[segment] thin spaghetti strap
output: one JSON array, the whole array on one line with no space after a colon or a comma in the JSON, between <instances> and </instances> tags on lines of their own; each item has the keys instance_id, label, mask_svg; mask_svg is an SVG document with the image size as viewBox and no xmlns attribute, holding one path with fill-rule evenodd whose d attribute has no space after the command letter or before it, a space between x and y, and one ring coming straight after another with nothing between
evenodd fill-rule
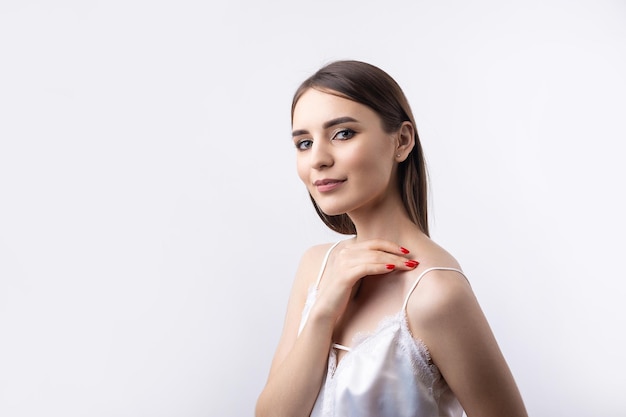
<instances>
[{"instance_id":1,"label":"thin spaghetti strap","mask_svg":"<svg viewBox=\"0 0 626 417\"><path fill-rule=\"evenodd\" d=\"M435 270L452 271L460 273L467 281L467 278L464 273L460 270L455 268L443 267L432 267L423 271L418 277L407 294L403 306L402 311L406 311L406 307L407 307L410 296L417 286L424 275L425 276L429 272Z\"/></svg>"},{"instance_id":2,"label":"thin spaghetti strap","mask_svg":"<svg viewBox=\"0 0 626 417\"><path fill-rule=\"evenodd\" d=\"M315 287L309 287L307 298L303 309L302 316L298 332L298 336L303 329L308 319L309 312L315 301L318 288L331 252L337 245L344 240L339 240L329 247L323 259L319 272L318 276L315 283Z\"/></svg>"},{"instance_id":3,"label":"thin spaghetti strap","mask_svg":"<svg viewBox=\"0 0 626 417\"><path fill-rule=\"evenodd\" d=\"M337 343L333 343L332 346L333 348L346 351L347 352L349 352L351 349L348 347Z\"/></svg>"},{"instance_id":4,"label":"thin spaghetti strap","mask_svg":"<svg viewBox=\"0 0 626 417\"><path fill-rule=\"evenodd\" d=\"M318 276L316 280L315 286L316 290L318 288L324 271L331 252L337 245L343 241L344 240L340 240L336 242L335 242L327 251L323 259Z\"/></svg>"}]
</instances>

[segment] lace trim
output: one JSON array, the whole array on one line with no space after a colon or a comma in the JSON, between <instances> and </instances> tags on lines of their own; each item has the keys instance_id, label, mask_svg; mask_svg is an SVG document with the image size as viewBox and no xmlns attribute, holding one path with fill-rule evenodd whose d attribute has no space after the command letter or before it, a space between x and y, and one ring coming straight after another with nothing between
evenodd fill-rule
<instances>
[{"instance_id":1,"label":"lace trim","mask_svg":"<svg viewBox=\"0 0 626 417\"><path fill-rule=\"evenodd\" d=\"M307 297L301 313L301 318L298 332L298 336L300 334L308 318L308 316L312 307L315 302L317 294L317 289L315 284L312 284L309 288L307 292Z\"/></svg>"},{"instance_id":2,"label":"lace trim","mask_svg":"<svg viewBox=\"0 0 626 417\"><path fill-rule=\"evenodd\" d=\"M355 350L368 350L368 345L374 342L377 336L390 326L398 326L399 330L398 339L398 346L406 355L409 359L414 370L420 375L424 377L428 377L433 384L441 376L440 372L437 366L433 362L427 345L420 339L413 336L409 328L407 318L403 310L393 315L386 316L380 321L375 330L358 332L353 336L349 352L346 353L338 364L336 362L336 353L331 351L334 362L332 363L333 367L331 375L335 374L339 368L348 365L343 365L344 361L349 361Z\"/></svg>"}]
</instances>

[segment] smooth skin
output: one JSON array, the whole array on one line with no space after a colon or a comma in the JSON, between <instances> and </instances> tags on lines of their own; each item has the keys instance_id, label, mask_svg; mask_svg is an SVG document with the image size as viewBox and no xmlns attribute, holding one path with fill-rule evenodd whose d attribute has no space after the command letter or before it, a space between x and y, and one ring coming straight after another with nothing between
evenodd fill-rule
<instances>
[{"instance_id":1,"label":"smooth skin","mask_svg":"<svg viewBox=\"0 0 626 417\"><path fill-rule=\"evenodd\" d=\"M349 346L355 333L374 330L382 318L400 311L405 296L421 271L433 266L459 268L457 261L421 231L409 218L403 206L396 183L397 167L414 147L414 129L407 121L395 132L385 132L378 115L366 106L330 93L311 89L304 93L296 105L293 120L293 138L297 151L297 172L320 208L329 215L347 213L356 226L357 236L341 242L331 253L319 287L317 299L299 337L298 330L308 288L314 283L329 244L315 246L304 252L294 280L282 332L271 366L267 382L257 401L256 416L309 416L326 373L329 349L333 341ZM527 417L525 407L510 371L468 282L461 274L451 271L432 271L425 276L411 296L407 309L410 331L426 344L434 361L469 417ZM337 185L330 188L318 185L320 180L328 180Z\"/></svg>"}]
</instances>

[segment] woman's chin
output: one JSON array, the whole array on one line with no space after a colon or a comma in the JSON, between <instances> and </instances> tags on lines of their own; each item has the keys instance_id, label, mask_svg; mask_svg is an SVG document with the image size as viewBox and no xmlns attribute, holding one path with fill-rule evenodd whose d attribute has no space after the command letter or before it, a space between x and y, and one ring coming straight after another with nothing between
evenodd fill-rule
<instances>
[{"instance_id":1,"label":"woman's chin","mask_svg":"<svg viewBox=\"0 0 626 417\"><path fill-rule=\"evenodd\" d=\"M345 212L337 211L339 212L327 212L323 211L323 213L327 216L331 217L332 216L339 216L345 214Z\"/></svg>"},{"instance_id":2,"label":"woman's chin","mask_svg":"<svg viewBox=\"0 0 626 417\"><path fill-rule=\"evenodd\" d=\"M318 207L323 214L327 216L337 216L341 215L346 214L346 211L338 208L328 207L322 207L318 205Z\"/></svg>"}]
</instances>

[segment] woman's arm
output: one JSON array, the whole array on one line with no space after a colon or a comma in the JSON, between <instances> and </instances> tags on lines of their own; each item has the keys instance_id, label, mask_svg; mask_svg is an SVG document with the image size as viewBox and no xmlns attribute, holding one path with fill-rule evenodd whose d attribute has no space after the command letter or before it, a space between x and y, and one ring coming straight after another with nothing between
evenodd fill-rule
<instances>
[{"instance_id":1,"label":"woman's arm","mask_svg":"<svg viewBox=\"0 0 626 417\"><path fill-rule=\"evenodd\" d=\"M256 408L256 416L309 416L323 379L334 324L322 317L316 318L312 310L306 325L298 338L297 332L309 285L314 284L315 270L319 269L326 247L317 246L308 250L302 257L292 288L282 333L271 366L267 382L257 401Z\"/></svg>"},{"instance_id":2,"label":"woman's arm","mask_svg":"<svg viewBox=\"0 0 626 417\"><path fill-rule=\"evenodd\" d=\"M414 334L420 337L429 348L433 360L463 407L468 417L527 417L527 413L517 386L493 334L468 282L459 273L446 271L433 271L424 277L416 289L408 306L408 312Z\"/></svg>"}]
</instances>

